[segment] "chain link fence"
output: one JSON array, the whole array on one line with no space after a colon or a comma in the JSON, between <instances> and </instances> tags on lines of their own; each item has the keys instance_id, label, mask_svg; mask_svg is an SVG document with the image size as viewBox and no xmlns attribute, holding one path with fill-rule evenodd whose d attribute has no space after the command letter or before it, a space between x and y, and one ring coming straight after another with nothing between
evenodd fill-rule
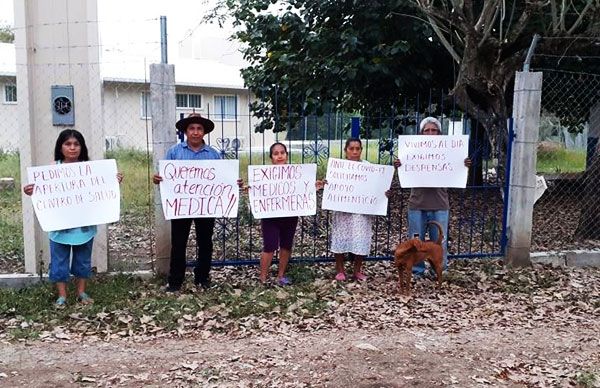
<instances>
[{"instance_id":1,"label":"chain link fence","mask_svg":"<svg viewBox=\"0 0 600 388\"><path fill-rule=\"evenodd\" d=\"M34 85L42 80L53 85L81 85L81 80L90 83L90 88L74 88L74 125L51 126L47 128L35 128L29 141L32 150L40 156L35 165L53 164L55 142L59 132L66 128L74 128L80 131L86 140L91 159L116 158L118 168L126 177L121 186L121 220L108 226L109 270L129 270L150 268L152 227L151 190L148 177L152 167L148 140L151 136L151 118L147 111L149 104L148 64L160 61L159 19L153 19L98 23L101 29L153 29L157 32L155 41L140 41L138 36L121 35L118 44L91 46L71 45L67 48L73 53L79 50L98 50L101 59L95 63L78 63L74 60L64 61L58 57L46 62L39 60L29 67L29 84ZM17 69L26 65L16 61L15 53L26 48L10 44L0 44L0 90L3 94L0 100L0 177L2 181L0 191L0 273L24 273L23 231L23 207L32 206L27 196L22 204L21 188L27 182L20 174L21 144L27 141L28 129L22 127L19 118L20 104L28 104L31 119L52 115L51 89L35 94L35 100L28 100L27 95L17 90ZM49 258L38 254L42 272L47 270ZM40 46L35 48L38 53L56 48ZM128 55L135 49L142 50L143 56ZM92 74L99 74L98 82L93 82L96 77ZM89 99L90 103L77 103ZM27 218L25 222L38 222ZM55 27L48 24L45 28Z\"/></svg>"},{"instance_id":2,"label":"chain link fence","mask_svg":"<svg viewBox=\"0 0 600 388\"><path fill-rule=\"evenodd\" d=\"M600 135L600 75L543 69L543 78L541 114L537 161L538 188L547 188L534 206L532 241L532 251L541 251L573 249L600 249L600 203L598 195L600 191L600 151L598 147L598 139Z\"/></svg>"},{"instance_id":3,"label":"chain link fence","mask_svg":"<svg viewBox=\"0 0 600 388\"><path fill-rule=\"evenodd\" d=\"M459 258L498 256L503 253L504 205L502 194L505 183L503 171L507 154L491 145L481 123L486 120L469 119L454 108L455 104L441 91L433 91L399 101L398 108L387 112L364 112L359 116L344 112L333 112L318 116L305 112L297 112L297 117L276 117L288 128L284 133L254 132L259 120L249 113L250 95L243 89L208 87L178 83L176 89L177 117L196 111L214 120L217 126L206 140L226 158L240 159L240 173L245 177L247 164L268 164L267 149L276 139L288 145L294 163L317 163L319 178L324 177L328 157L343 157L343 143L350 136L354 118L360 121L361 135L364 139L364 158L374 163L391 164L397 155L397 136L401 134L417 134L419 120L429 115L441 118L444 134L470 134L470 152L476 177L466 190L449 189L451 206L448 244L450 256ZM153 208L153 187L150 177L154 169L151 155L152 121L148 64L160 62L160 42L123 33L117 45L92 47L72 47L78 49L101 50L100 62L92 64L37 62L31 73L34 78L52 79L51 84L68 85L75 79L88 79L90 71L100 71L99 84L74 93L94 93L85 114L76 116L76 127L94 147L90 152L93 159L114 158L125 177L121 187L121 221L108 226L108 251L109 271L152 270L154 253ZM3 95L0 106L0 177L5 177L0 194L0 273L24 272L23 234L22 230L23 206L31 206L27 198L22 204L19 147L26 130L19 129L18 108L20 103L29 102L32 116L50 115L50 95L39 95L37 101L23 101L17 89L16 68L25 64L15 62L15 46L3 44L0 59L0 87ZM217 220L214 236L214 262L240 262L258 259L262 246L259 221L253 218L243 194L238 218ZM407 238L407 203L410 190L401 189L395 177L388 216L377 218L371 253L373 258L390 258L399 240ZM316 216L302 217L294 246L294 257L311 260L333 258L328 250L330 213L320 210ZM35 164L52 163L55 138L64 127L47 128L36 128L30 145L46 155ZM123 21L129 30L144 30L144 25L152 25L157 32L159 19ZM47 270L48 257L40 257L43 272ZM192 234L188 256L195 257ZM173 124L173 143L178 141ZM103 28L118 28L114 25Z\"/></svg>"}]
</instances>

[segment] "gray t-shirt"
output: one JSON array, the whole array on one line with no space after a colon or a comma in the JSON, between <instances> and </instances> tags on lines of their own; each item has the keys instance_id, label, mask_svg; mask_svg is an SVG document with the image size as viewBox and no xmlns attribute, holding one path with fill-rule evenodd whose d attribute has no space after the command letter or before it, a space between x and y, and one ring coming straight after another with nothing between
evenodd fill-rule
<instances>
[{"instance_id":1,"label":"gray t-shirt","mask_svg":"<svg viewBox=\"0 0 600 388\"><path fill-rule=\"evenodd\" d=\"M408 203L408 210L425 210L429 211L436 210L449 210L449 205L448 194L446 188L412 188Z\"/></svg>"}]
</instances>

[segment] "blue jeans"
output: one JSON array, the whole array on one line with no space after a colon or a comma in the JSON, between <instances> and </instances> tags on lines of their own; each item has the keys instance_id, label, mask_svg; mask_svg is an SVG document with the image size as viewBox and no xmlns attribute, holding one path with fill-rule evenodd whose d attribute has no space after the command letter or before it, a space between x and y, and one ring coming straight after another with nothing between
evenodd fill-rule
<instances>
[{"instance_id":1,"label":"blue jeans","mask_svg":"<svg viewBox=\"0 0 600 388\"><path fill-rule=\"evenodd\" d=\"M50 240L50 264L49 277L52 282L68 282L69 278L69 273L78 278L86 279L90 277L91 273L91 258L93 242L93 238L86 243L79 245L71 245L58 243ZM70 264L71 254L72 249L72 259Z\"/></svg>"},{"instance_id":2,"label":"blue jeans","mask_svg":"<svg viewBox=\"0 0 600 388\"><path fill-rule=\"evenodd\" d=\"M449 210L425 211L427 210L408 210L408 238L413 238L417 233L421 241L425 239L426 229L429 229L429 236L432 241L436 241L438 238L438 228L434 225L427 225L427 222L432 221L438 221L442 226L444 237L442 244L444 252L443 261L443 267L445 271L447 268L447 245ZM413 267L413 273L421 275L424 273L426 263L422 262Z\"/></svg>"}]
</instances>

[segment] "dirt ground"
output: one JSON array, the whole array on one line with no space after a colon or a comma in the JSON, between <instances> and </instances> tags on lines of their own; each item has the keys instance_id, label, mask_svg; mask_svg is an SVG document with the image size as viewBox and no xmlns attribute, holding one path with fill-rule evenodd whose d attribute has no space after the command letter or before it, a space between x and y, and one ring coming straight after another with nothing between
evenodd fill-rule
<instances>
[{"instance_id":1,"label":"dirt ground","mask_svg":"<svg viewBox=\"0 0 600 388\"><path fill-rule=\"evenodd\" d=\"M560 386L569 386L569 375L560 376L560 365L582 366L588 364L600 365L600 351L599 326L579 328L548 327L540 321L536 327L513 329L480 330L475 328L457 333L450 333L426 327L414 329L392 329L374 332L367 329L353 330L316 331L310 334L286 334L271 332L242 339L231 339L224 336L204 339L159 339L138 343L122 341L110 342L95 341L44 343L4 343L0 349L0 384L5 387L20 386L50 387L99 386L170 386L311 387L429 387L453 385L459 387L502 386L547 386L550 377ZM577 334L565 340L564 330L576 330ZM537 380L524 377L533 372L539 375Z\"/></svg>"},{"instance_id":2,"label":"dirt ground","mask_svg":"<svg viewBox=\"0 0 600 388\"><path fill-rule=\"evenodd\" d=\"M411 298L398 294L391 263L371 262L366 264L367 282L335 282L327 265L315 268L316 278L286 289L276 287L261 289L282 298L291 298L296 292L305 296L283 309L274 303L268 312L259 312L260 301L251 314L235 318L229 305L217 304L182 316L174 329L157 329L146 315L131 317L127 311L108 311L87 315L73 306L68 320L49 322L41 326L36 340L20 340L7 334L15 328L39 325L7 311L4 317L0 314L0 387L150 386L251 387L430 387L445 386L468 387L600 387L600 269L540 266L508 271L501 263L453 262L440 291L435 291L435 282L427 278L416 281ZM219 268L213 272L215 285L206 295L230 292L241 297L244 292L251 292L256 273L246 268ZM145 284L143 292L146 298L166 296L151 284ZM316 314L307 314L303 309L318 298L323 306ZM205 293L181 292L177 300L198 300ZM255 302L241 298L232 300L239 304ZM143 314L158 315L157 311L144 310Z\"/></svg>"},{"instance_id":3,"label":"dirt ground","mask_svg":"<svg viewBox=\"0 0 600 388\"><path fill-rule=\"evenodd\" d=\"M498 264L493 275L489 266L455 263L440 292L433 292L433 281L425 279L416 282L412 299L399 295L392 286L394 276L385 263L368 263L370 280L362 284L351 282L340 284L320 277L314 281L325 291L319 294L328 306L320 315L302 318L289 308L288 313L249 316L240 320L221 317L222 329L214 331L220 308L212 308L183 320L177 330L134 334L124 337L101 332L83 335L77 331L77 323L45 332L36 340L14 340L0 336L0 387L146 386L257 387L432 387L445 386L470 387L600 387L600 271L596 269L539 267L509 273ZM231 270L216 271L215 280L220 283L232 278ZM243 281L254 282L254 272L247 271ZM194 298L193 294L183 294L181 298Z\"/></svg>"}]
</instances>

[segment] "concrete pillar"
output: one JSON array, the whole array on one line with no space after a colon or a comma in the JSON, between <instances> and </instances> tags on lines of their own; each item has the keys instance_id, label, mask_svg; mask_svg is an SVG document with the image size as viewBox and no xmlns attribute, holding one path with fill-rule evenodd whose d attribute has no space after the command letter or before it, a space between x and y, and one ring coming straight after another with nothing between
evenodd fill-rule
<instances>
[{"instance_id":1,"label":"concrete pillar","mask_svg":"<svg viewBox=\"0 0 600 388\"><path fill-rule=\"evenodd\" d=\"M17 87L19 95L18 112L20 142L21 176L26 178L26 167L51 164L54 159L54 145L59 132L67 127L52 125L51 85L72 85L74 89L74 99L75 125L69 126L83 133L92 159L102 159L104 150L101 97L102 86L99 67L99 42L97 20L97 0L63 0L41 1L15 0L15 42L17 69ZM47 265L49 258L47 234L41 231L34 215L30 199L23 196L23 228L26 272L38 273L40 258ZM92 264L101 272L107 270L107 239L106 226L100 226L95 240Z\"/></svg>"},{"instance_id":2,"label":"concrete pillar","mask_svg":"<svg viewBox=\"0 0 600 388\"><path fill-rule=\"evenodd\" d=\"M591 167L592 161L596 153L599 152L598 147L600 136L600 102L598 102L590 108L589 127L587 145L586 170Z\"/></svg>"},{"instance_id":3,"label":"concrete pillar","mask_svg":"<svg viewBox=\"0 0 600 388\"><path fill-rule=\"evenodd\" d=\"M154 171L158 172L158 161L164 159L166 152L177 140L175 125L176 119L175 74L174 65L164 64L150 64L150 84L152 119L152 144L154 167ZM155 223L154 233L156 240L155 270L157 274L164 275L168 274L169 269L170 251L171 244L170 239L170 223L164 219L158 185L155 185L154 195Z\"/></svg>"},{"instance_id":4,"label":"concrete pillar","mask_svg":"<svg viewBox=\"0 0 600 388\"><path fill-rule=\"evenodd\" d=\"M541 100L542 72L517 72L515 81L513 111L515 138L512 150L509 193L507 262L509 266L526 266L531 264L530 255L533 207L535 198L536 178L537 146L538 142Z\"/></svg>"}]
</instances>

